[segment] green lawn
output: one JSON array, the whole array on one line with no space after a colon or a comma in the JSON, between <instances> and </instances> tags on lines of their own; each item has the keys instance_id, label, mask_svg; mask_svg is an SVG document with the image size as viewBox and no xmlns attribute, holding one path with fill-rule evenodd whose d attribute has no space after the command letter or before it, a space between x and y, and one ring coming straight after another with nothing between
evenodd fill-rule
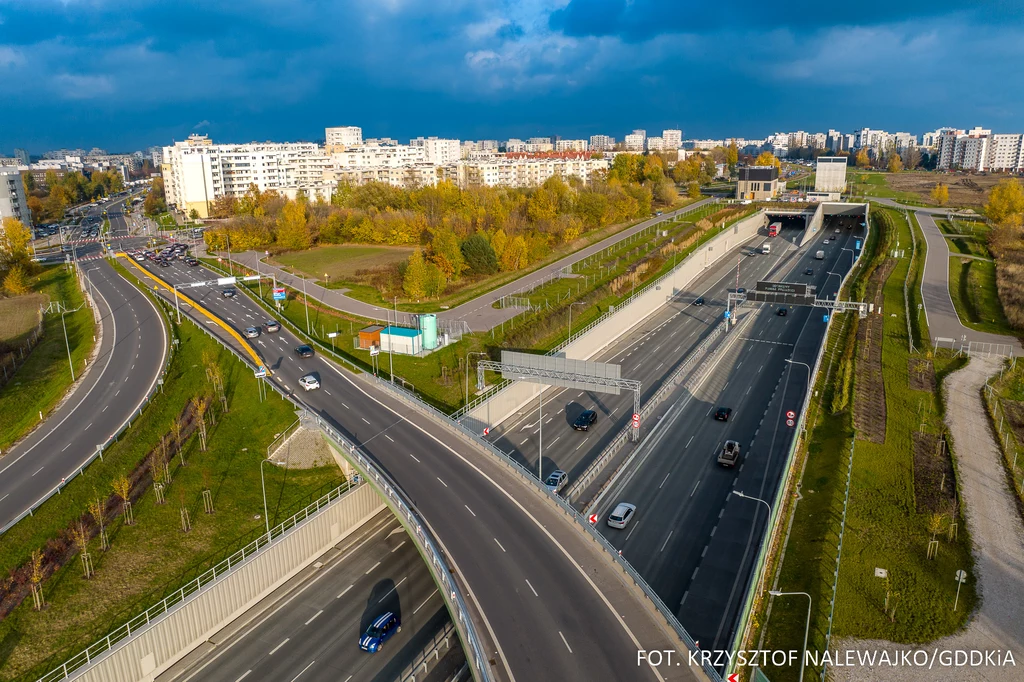
<instances>
[{"instance_id":1,"label":"green lawn","mask_svg":"<svg viewBox=\"0 0 1024 682\"><path fill-rule=\"evenodd\" d=\"M959 630L977 602L973 577L962 587L958 611L952 611L956 585L951 576L959 569L971 570L970 538L961 522L956 540L948 541L945 534L949 519L943 520L936 559L927 559L928 514L918 512L914 495L912 433L920 429L935 434L942 428L942 408L939 395L909 388L907 328L903 313L903 282L909 275L909 258L901 259L884 286L883 370L887 415L885 444L856 440L852 478L831 641L846 637L873 638L906 643L926 642ZM810 648L821 651L825 645L833 574L845 492L850 443L854 436L849 409L836 414L822 413L810 433L805 471L777 588L783 591L805 591L813 596ZM761 649L798 649L802 644L807 604L799 598L776 598ZM764 671L772 682L797 681L799 667L768 667ZM935 359L937 381L964 362L943 353ZM902 244L909 241L908 225L895 212L889 216ZM833 388L819 375L820 400L827 405ZM888 569L889 581L874 577L875 568ZM889 593L889 613L885 612L887 586Z\"/></svg>"},{"instance_id":2,"label":"green lawn","mask_svg":"<svg viewBox=\"0 0 1024 682\"><path fill-rule=\"evenodd\" d=\"M994 262L971 259L962 259L951 255L949 266L949 287L954 306L963 324L975 330L1006 335L1013 335L1017 333L1006 320L996 287L996 271Z\"/></svg>"},{"instance_id":3,"label":"green lawn","mask_svg":"<svg viewBox=\"0 0 1024 682\"><path fill-rule=\"evenodd\" d=\"M282 265L297 270L321 281L326 281L325 275L333 282L342 282L355 276L356 271L370 269L406 261L415 249L410 247L366 246L360 245L330 245L318 247L305 251L283 253L271 259L272 264Z\"/></svg>"},{"instance_id":4,"label":"green lawn","mask_svg":"<svg viewBox=\"0 0 1024 682\"><path fill-rule=\"evenodd\" d=\"M910 270L907 282L908 286L908 300L912 331L915 348L924 349L931 345L931 339L923 306L923 301L921 293L921 284L927 252L927 243L914 213L909 213L912 228L916 238L916 252Z\"/></svg>"},{"instance_id":5,"label":"green lawn","mask_svg":"<svg viewBox=\"0 0 1024 682\"><path fill-rule=\"evenodd\" d=\"M29 294L8 298L0 298L0 351L17 348L23 344L32 331L36 328L39 308L46 305L48 299L44 295L34 292Z\"/></svg>"},{"instance_id":6,"label":"green lawn","mask_svg":"<svg viewBox=\"0 0 1024 682\"><path fill-rule=\"evenodd\" d=\"M224 373L229 412L218 415L216 425L211 427L208 452L201 452L195 435L185 445L186 466L175 456L166 505L157 505L151 489L134 506L136 525L126 527L119 517L108 525L112 547L103 553L96 538L89 545L97 574L86 582L77 558L43 583L48 609L38 613L31 608L31 597L0 623L0 678L31 680L174 590L264 531L260 462L272 440L296 418L291 405L271 391L266 402L255 401L256 382L247 366L188 321L174 331L180 342L163 389L126 435L57 496L6 534L0 550L0 574L25 562L32 549L39 547L83 513L90 498L111 493L111 480L136 466L169 429L172 418L192 396L210 391L200 358L213 357ZM272 526L342 481L342 473L334 466L300 471L269 467L265 473ZM202 489L212 490L215 514L204 514ZM189 511L193 528L187 533L181 531L180 509L183 504Z\"/></svg>"},{"instance_id":7,"label":"green lawn","mask_svg":"<svg viewBox=\"0 0 1024 682\"><path fill-rule=\"evenodd\" d=\"M18 369L12 380L0 389L0 414L5 416L0 422L0 451L4 451L39 423L41 411L44 419L61 399L72 382L68 353L69 347L76 378L80 376L94 345L95 324L92 310L85 305L85 299L72 272L60 265L46 267L33 281L33 289L45 296L52 302L61 302L71 310L81 307L75 312L65 314L63 327L60 314L46 314L44 321L43 336L26 361ZM63 333L66 325L67 343Z\"/></svg>"},{"instance_id":8,"label":"green lawn","mask_svg":"<svg viewBox=\"0 0 1024 682\"><path fill-rule=\"evenodd\" d=\"M164 212L154 217L154 219L161 228L168 229L173 229L177 227L177 223L175 217L169 212Z\"/></svg>"}]
</instances>

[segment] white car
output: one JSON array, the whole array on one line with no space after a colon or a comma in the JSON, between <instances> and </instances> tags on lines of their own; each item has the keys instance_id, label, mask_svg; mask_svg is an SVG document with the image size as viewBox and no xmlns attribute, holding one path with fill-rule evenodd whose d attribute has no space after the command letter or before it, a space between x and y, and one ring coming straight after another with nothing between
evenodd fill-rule
<instances>
[{"instance_id":1,"label":"white car","mask_svg":"<svg viewBox=\"0 0 1024 682\"><path fill-rule=\"evenodd\" d=\"M607 519L607 525L613 528L624 529L635 513L636 509L635 505L628 503L620 502L614 509Z\"/></svg>"},{"instance_id":2,"label":"white car","mask_svg":"<svg viewBox=\"0 0 1024 682\"><path fill-rule=\"evenodd\" d=\"M134 255L134 260L138 262L144 262L146 259L144 254L140 253Z\"/></svg>"},{"instance_id":3,"label":"white car","mask_svg":"<svg viewBox=\"0 0 1024 682\"><path fill-rule=\"evenodd\" d=\"M835 234L840 234L840 229L838 228L837 227L834 231Z\"/></svg>"},{"instance_id":4,"label":"white car","mask_svg":"<svg viewBox=\"0 0 1024 682\"><path fill-rule=\"evenodd\" d=\"M320 382L314 375L310 374L304 376L299 379L299 385L307 391L318 389L320 388Z\"/></svg>"},{"instance_id":5,"label":"white car","mask_svg":"<svg viewBox=\"0 0 1024 682\"><path fill-rule=\"evenodd\" d=\"M823 245L828 245L830 241L829 239L825 239L823 242Z\"/></svg>"}]
</instances>

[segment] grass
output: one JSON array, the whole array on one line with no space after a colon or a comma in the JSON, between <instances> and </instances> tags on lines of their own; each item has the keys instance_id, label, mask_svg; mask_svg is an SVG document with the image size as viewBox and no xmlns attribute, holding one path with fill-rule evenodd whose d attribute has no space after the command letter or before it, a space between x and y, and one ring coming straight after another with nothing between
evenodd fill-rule
<instances>
[{"instance_id":1,"label":"grass","mask_svg":"<svg viewBox=\"0 0 1024 682\"><path fill-rule=\"evenodd\" d=\"M911 264L907 282L907 292L909 308L907 312L910 316L913 343L915 348L922 349L931 345L931 339L925 314L921 289L924 268L927 252L927 244L915 214L908 212L916 240L916 250Z\"/></svg>"},{"instance_id":2,"label":"grass","mask_svg":"<svg viewBox=\"0 0 1024 682\"><path fill-rule=\"evenodd\" d=\"M36 327L40 306L45 306L47 302L47 297L37 292L16 297L0 299L0 348L16 348L21 345Z\"/></svg>"},{"instance_id":3,"label":"grass","mask_svg":"<svg viewBox=\"0 0 1024 682\"><path fill-rule=\"evenodd\" d=\"M271 262L298 270L323 282L325 273L331 282L341 282L349 280L357 275L357 271L370 269L406 261L414 249L410 247L393 247L350 245L331 245L318 247L305 251L287 252L274 257Z\"/></svg>"},{"instance_id":4,"label":"grass","mask_svg":"<svg viewBox=\"0 0 1024 682\"><path fill-rule=\"evenodd\" d=\"M8 532L0 549L0 573L24 563L31 552L77 519L96 494L109 495L113 478L135 467L168 429L172 419L192 396L210 391L200 357L213 357L223 370L230 411L218 416L217 424L210 429L209 451L200 453L196 435L183 448L188 465L182 468L177 456L172 464L173 481L167 492L168 504L157 505L150 490L133 506L136 524L124 526L119 518L108 526L112 547L102 553L95 538L89 545L97 574L90 580L83 579L81 565L77 558L43 583L48 609L34 612L29 598L0 624L0 675L5 679L32 679L171 592L259 534L264 527L259 465L270 442L295 419L291 404L271 393L267 402L257 402L255 380L247 366L189 321L173 330L180 344L171 364L164 389L121 440L62 492ZM272 525L342 482L342 473L334 467L297 471L271 467L265 472ZM201 491L208 486L213 494L215 514L204 514ZM188 508L193 524L189 533L180 531L180 506Z\"/></svg>"},{"instance_id":5,"label":"grass","mask_svg":"<svg viewBox=\"0 0 1024 682\"><path fill-rule=\"evenodd\" d=\"M1001 448L1007 479L1017 499L1018 512L1024 517L1024 459L1021 455L1024 451L1024 380L1024 363L1019 369L1014 361L1008 364L998 377L992 377L988 383L992 389L981 392L992 420L993 429L999 434L997 441Z\"/></svg>"},{"instance_id":6,"label":"grass","mask_svg":"<svg viewBox=\"0 0 1024 682\"><path fill-rule=\"evenodd\" d=\"M177 227L177 223L174 216L169 212L164 212L157 215L154 219L159 226L165 229L173 229Z\"/></svg>"},{"instance_id":7,"label":"grass","mask_svg":"<svg viewBox=\"0 0 1024 682\"><path fill-rule=\"evenodd\" d=\"M909 350L903 300L903 283L909 275L910 259L901 259L883 287L885 312L882 359L887 415L885 444L856 440L846 526L831 642L844 637L873 638L906 643L921 643L955 632L964 625L977 600L973 577L962 587L958 611L952 611L956 585L951 577L957 569L971 569L970 539L962 524L957 539L949 543L942 532L936 559L927 560L928 514L918 513L914 497L912 435L918 429L937 434L942 427L941 395L910 389L908 373ZM800 497L778 579L779 590L808 592L813 598L810 648L821 651L825 645L837 542L843 508L850 443L855 436L849 409L836 414L821 414L810 431ZM806 602L795 598L775 600L761 649L800 648L806 617ZM937 382L964 362L945 353L934 358ZM773 682L797 680L798 667L768 667L764 671ZM902 244L909 241L909 225L895 214L892 223ZM829 404L833 387L820 375L818 381L822 404ZM873 577L875 567L888 569L889 581ZM889 613L885 612L887 586L889 593Z\"/></svg>"},{"instance_id":8,"label":"grass","mask_svg":"<svg viewBox=\"0 0 1024 682\"><path fill-rule=\"evenodd\" d=\"M1006 319L996 286L996 267L993 262L973 259L961 259L951 255L949 266L949 290L955 308L963 324L975 330L1004 335L1014 335L1015 331Z\"/></svg>"},{"instance_id":9,"label":"grass","mask_svg":"<svg viewBox=\"0 0 1024 682\"><path fill-rule=\"evenodd\" d=\"M33 280L33 289L53 302L60 302L76 312L65 313L62 327L61 314L47 314L44 320L43 336L26 361L18 369L12 380L0 389L0 451L5 451L40 422L40 413L45 417L57 405L72 383L68 354L70 348L71 361L77 378L83 370L94 345L95 324L92 310L85 305L85 297L79 288L74 274L61 265L47 267ZM65 344L64 326L68 332Z\"/></svg>"}]
</instances>

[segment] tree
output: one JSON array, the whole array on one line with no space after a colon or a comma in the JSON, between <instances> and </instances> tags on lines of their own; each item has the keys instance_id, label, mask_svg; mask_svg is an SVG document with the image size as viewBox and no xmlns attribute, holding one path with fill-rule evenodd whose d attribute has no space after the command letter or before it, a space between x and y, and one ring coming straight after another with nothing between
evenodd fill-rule
<instances>
[{"instance_id":1,"label":"tree","mask_svg":"<svg viewBox=\"0 0 1024 682\"><path fill-rule=\"evenodd\" d=\"M308 225L306 213L306 204L304 198L286 203L277 221L277 245L289 250L306 250L312 245L312 235Z\"/></svg>"},{"instance_id":2,"label":"tree","mask_svg":"<svg viewBox=\"0 0 1024 682\"><path fill-rule=\"evenodd\" d=\"M4 217L0 223L0 269L16 262L25 262L28 258L28 249L31 239L31 231L18 219L11 217Z\"/></svg>"},{"instance_id":3,"label":"tree","mask_svg":"<svg viewBox=\"0 0 1024 682\"><path fill-rule=\"evenodd\" d=\"M949 200L949 193L947 185L943 183L938 183L932 188L930 195L933 201L934 201L941 206L945 206Z\"/></svg>"},{"instance_id":4,"label":"tree","mask_svg":"<svg viewBox=\"0 0 1024 682\"><path fill-rule=\"evenodd\" d=\"M431 242L432 260L444 275L446 281L457 281L461 275L465 265L458 238L450 228L440 228L435 231Z\"/></svg>"},{"instance_id":5,"label":"tree","mask_svg":"<svg viewBox=\"0 0 1024 682\"><path fill-rule=\"evenodd\" d=\"M988 218L1001 227L1007 227L1020 228L1024 222L1024 188L1016 178L1008 178L1001 181L991 190L988 202L985 206L985 213Z\"/></svg>"},{"instance_id":6,"label":"tree","mask_svg":"<svg viewBox=\"0 0 1024 682\"><path fill-rule=\"evenodd\" d=\"M426 294L426 265L421 250L417 247L410 256L403 278L403 290L410 299L417 300L423 298Z\"/></svg>"},{"instance_id":7,"label":"tree","mask_svg":"<svg viewBox=\"0 0 1024 682\"><path fill-rule=\"evenodd\" d=\"M196 208L192 208L189 212L189 218L193 221L197 221L200 217L199 213Z\"/></svg>"},{"instance_id":8,"label":"tree","mask_svg":"<svg viewBox=\"0 0 1024 682\"><path fill-rule=\"evenodd\" d=\"M753 165L758 166L770 166L774 165L777 169L781 169L781 162L772 152L764 151L759 154Z\"/></svg>"},{"instance_id":9,"label":"tree","mask_svg":"<svg viewBox=\"0 0 1024 682\"><path fill-rule=\"evenodd\" d=\"M860 168L865 168L870 167L871 163L870 157L865 149L862 149L857 152L855 159L855 165Z\"/></svg>"},{"instance_id":10,"label":"tree","mask_svg":"<svg viewBox=\"0 0 1024 682\"><path fill-rule=\"evenodd\" d=\"M463 257L466 263L475 274L485 275L495 273L498 269L497 258L494 250L486 238L479 233L475 233L462 242L461 249Z\"/></svg>"},{"instance_id":11,"label":"tree","mask_svg":"<svg viewBox=\"0 0 1024 682\"><path fill-rule=\"evenodd\" d=\"M738 148L734 139L726 150L726 162L730 170L734 169L738 162Z\"/></svg>"},{"instance_id":12,"label":"tree","mask_svg":"<svg viewBox=\"0 0 1024 682\"><path fill-rule=\"evenodd\" d=\"M691 198L698 198L701 196L701 192L699 184L695 181L689 183L687 190L687 195Z\"/></svg>"},{"instance_id":13,"label":"tree","mask_svg":"<svg viewBox=\"0 0 1024 682\"><path fill-rule=\"evenodd\" d=\"M893 153L888 156L887 169L889 173L897 173L903 170L903 162L901 158L898 154Z\"/></svg>"},{"instance_id":14,"label":"tree","mask_svg":"<svg viewBox=\"0 0 1024 682\"><path fill-rule=\"evenodd\" d=\"M505 249L501 259L501 269L504 271L516 271L525 268L528 264L528 259L529 251L525 240L520 234L511 239Z\"/></svg>"},{"instance_id":15,"label":"tree","mask_svg":"<svg viewBox=\"0 0 1024 682\"><path fill-rule=\"evenodd\" d=\"M922 158L920 150L916 147L909 147L903 152L902 159L904 167L909 170L913 170L920 166Z\"/></svg>"},{"instance_id":16,"label":"tree","mask_svg":"<svg viewBox=\"0 0 1024 682\"><path fill-rule=\"evenodd\" d=\"M29 293L31 289L27 272L24 266L19 263L14 263L10 268L3 280L3 290L7 292L10 296L19 296Z\"/></svg>"}]
</instances>

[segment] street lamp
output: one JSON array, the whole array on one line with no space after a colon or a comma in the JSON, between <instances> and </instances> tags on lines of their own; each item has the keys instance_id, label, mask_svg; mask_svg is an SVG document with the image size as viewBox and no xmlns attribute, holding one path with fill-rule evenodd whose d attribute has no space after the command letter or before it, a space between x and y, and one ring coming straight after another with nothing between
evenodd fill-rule
<instances>
[{"instance_id":1,"label":"street lamp","mask_svg":"<svg viewBox=\"0 0 1024 682\"><path fill-rule=\"evenodd\" d=\"M543 402L542 397L544 385L542 384L538 384L540 389L538 393L539 402L538 413L539 418L538 421L538 479L543 482L542 472L543 452L542 429L543 420L542 405ZM519 380L526 380L529 378L521 376Z\"/></svg>"},{"instance_id":2,"label":"street lamp","mask_svg":"<svg viewBox=\"0 0 1024 682\"><path fill-rule=\"evenodd\" d=\"M469 361L469 357L473 355L482 355L486 357L489 355L485 352L474 352L472 351L467 353L466 357L465 380L465 401L468 406L468 391Z\"/></svg>"},{"instance_id":3,"label":"street lamp","mask_svg":"<svg viewBox=\"0 0 1024 682\"><path fill-rule=\"evenodd\" d=\"M855 253L853 249L847 248L841 248L841 251L849 251L851 254L851 268L853 267L855 260Z\"/></svg>"},{"instance_id":4,"label":"street lamp","mask_svg":"<svg viewBox=\"0 0 1024 682\"><path fill-rule=\"evenodd\" d=\"M261 485L263 497L264 515L266 531L269 541L270 532L269 519L264 476L263 464L269 463L274 463L273 461L269 459L262 459L260 467L261 471Z\"/></svg>"},{"instance_id":5,"label":"street lamp","mask_svg":"<svg viewBox=\"0 0 1024 682\"><path fill-rule=\"evenodd\" d=\"M66 325L64 317L68 312L77 312L78 308L74 310L63 310L61 313L62 326L65 339L69 363L69 368L71 373L72 381L76 381L75 376L68 338L66 329Z\"/></svg>"},{"instance_id":6,"label":"street lamp","mask_svg":"<svg viewBox=\"0 0 1024 682\"><path fill-rule=\"evenodd\" d=\"M770 522L772 511L771 505L763 499L747 495L741 491L735 490L732 492L737 496L746 499L757 501L765 505L768 510L768 522ZM763 572L758 582L758 595L761 591L761 583L763 580Z\"/></svg>"},{"instance_id":7,"label":"street lamp","mask_svg":"<svg viewBox=\"0 0 1024 682\"><path fill-rule=\"evenodd\" d=\"M811 596L805 592L784 592L776 590L772 590L768 593L774 597L783 596L796 596L800 595L808 597L808 610L802 656L800 669L799 682L803 681L809 631L809 627L811 615Z\"/></svg>"},{"instance_id":8,"label":"street lamp","mask_svg":"<svg viewBox=\"0 0 1024 682\"><path fill-rule=\"evenodd\" d=\"M576 305L587 305L583 302L572 302L569 307L569 332L568 339L567 343L571 343L572 339L572 307Z\"/></svg>"}]
</instances>

